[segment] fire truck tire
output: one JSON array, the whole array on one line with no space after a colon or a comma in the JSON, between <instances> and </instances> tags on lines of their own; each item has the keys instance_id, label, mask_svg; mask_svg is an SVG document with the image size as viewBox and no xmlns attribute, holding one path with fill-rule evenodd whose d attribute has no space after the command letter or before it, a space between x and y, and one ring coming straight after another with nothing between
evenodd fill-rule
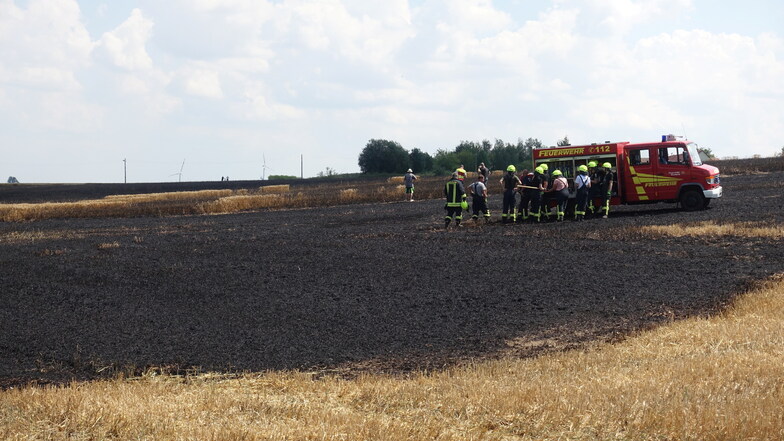
<instances>
[{"instance_id":1,"label":"fire truck tire","mask_svg":"<svg viewBox=\"0 0 784 441\"><path fill-rule=\"evenodd\" d=\"M700 191L694 190L686 190L681 194L680 203L683 210L688 211L694 211L705 208L705 199L703 195Z\"/></svg>"}]
</instances>

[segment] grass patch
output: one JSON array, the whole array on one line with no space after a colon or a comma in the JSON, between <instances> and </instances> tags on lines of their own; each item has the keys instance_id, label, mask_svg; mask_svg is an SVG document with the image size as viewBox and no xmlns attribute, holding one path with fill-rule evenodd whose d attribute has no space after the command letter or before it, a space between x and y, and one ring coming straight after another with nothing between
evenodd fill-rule
<instances>
[{"instance_id":1,"label":"grass patch","mask_svg":"<svg viewBox=\"0 0 784 441\"><path fill-rule=\"evenodd\" d=\"M120 246L119 242L113 241L115 242L107 242L98 244L97 247L100 250L106 250L110 249L119 248Z\"/></svg>"},{"instance_id":2,"label":"grass patch","mask_svg":"<svg viewBox=\"0 0 784 441\"><path fill-rule=\"evenodd\" d=\"M292 439L414 440L503 439L538 440L572 439L669 440L780 439L784 430L784 381L784 278L777 277L739 298L730 309L716 317L681 320L615 344L598 344L586 350L552 354L526 360L508 359L401 378L382 375L367 375L351 380L302 372L279 372L234 376L207 375L183 376L156 375L155 370L139 378L71 384L65 387L32 387L0 391L0 439L216 439L231 440Z\"/></svg>"},{"instance_id":3,"label":"grass patch","mask_svg":"<svg viewBox=\"0 0 784 441\"><path fill-rule=\"evenodd\" d=\"M763 225L759 222L737 222L721 223L714 221L702 221L704 222L689 223L680 225L644 226L641 229L642 233L648 236L653 237L671 236L672 237L717 237L728 236L746 238L761 238L780 239L784 237L784 227L780 224Z\"/></svg>"}]
</instances>

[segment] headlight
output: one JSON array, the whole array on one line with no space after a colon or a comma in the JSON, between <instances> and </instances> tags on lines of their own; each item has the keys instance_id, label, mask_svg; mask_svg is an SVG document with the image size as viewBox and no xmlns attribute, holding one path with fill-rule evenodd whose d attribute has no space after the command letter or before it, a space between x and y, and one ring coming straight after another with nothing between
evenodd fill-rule
<instances>
[{"instance_id":1,"label":"headlight","mask_svg":"<svg viewBox=\"0 0 784 441\"><path fill-rule=\"evenodd\" d=\"M719 185L720 183L720 175L717 174L717 175L708 176L706 179L706 183L709 185Z\"/></svg>"}]
</instances>

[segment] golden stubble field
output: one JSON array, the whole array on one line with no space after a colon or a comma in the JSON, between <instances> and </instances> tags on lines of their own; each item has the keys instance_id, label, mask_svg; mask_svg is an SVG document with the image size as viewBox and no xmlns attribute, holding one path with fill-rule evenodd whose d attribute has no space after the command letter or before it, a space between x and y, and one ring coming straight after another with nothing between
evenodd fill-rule
<instances>
[{"instance_id":1,"label":"golden stubble field","mask_svg":"<svg viewBox=\"0 0 784 441\"><path fill-rule=\"evenodd\" d=\"M337 181L312 185L282 184L232 190L221 189L112 195L96 198L84 196L78 200L29 203L0 203L0 222L18 222L68 218L92 218L224 214L245 211L302 208L348 204L401 201L405 199L405 189L401 176L360 182L350 182ZM440 197L444 179L439 177L423 177L416 182L416 198L431 199Z\"/></svg>"}]
</instances>

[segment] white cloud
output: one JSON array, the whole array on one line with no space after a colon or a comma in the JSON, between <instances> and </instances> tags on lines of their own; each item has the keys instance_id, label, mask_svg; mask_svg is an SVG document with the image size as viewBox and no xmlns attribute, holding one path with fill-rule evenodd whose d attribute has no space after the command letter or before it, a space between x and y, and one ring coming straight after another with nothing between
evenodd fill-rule
<instances>
[{"instance_id":1,"label":"white cloud","mask_svg":"<svg viewBox=\"0 0 784 441\"><path fill-rule=\"evenodd\" d=\"M19 9L11 0L5 0L0 3L0 78L0 82L10 82L30 87L48 88L58 90L65 88L72 90L78 89L78 83L74 78L74 72L89 65L89 55L93 48L88 32L80 21L79 8L75 1L31 0L27 9Z\"/></svg>"},{"instance_id":2,"label":"white cloud","mask_svg":"<svg viewBox=\"0 0 784 441\"><path fill-rule=\"evenodd\" d=\"M309 50L324 52L330 51L349 61L371 65L381 68L391 62L391 58L404 42L413 35L408 11L403 2L392 2L384 7L372 9L366 9L364 15L356 16L339 0L327 0L319 2L295 1L286 4L287 8L283 13L288 17L288 28L281 30L285 33L294 32Z\"/></svg>"},{"instance_id":3,"label":"white cloud","mask_svg":"<svg viewBox=\"0 0 784 441\"><path fill-rule=\"evenodd\" d=\"M689 12L693 9L693 0L588 0L589 10L587 15L599 14L598 21L600 28L607 34L624 34L640 24L674 20L678 17Z\"/></svg>"},{"instance_id":4,"label":"white cloud","mask_svg":"<svg viewBox=\"0 0 784 441\"><path fill-rule=\"evenodd\" d=\"M577 104L569 108L573 121L584 121L586 128L609 131L676 132L685 131L710 144L719 155L750 155L751 151L731 151L727 144L746 147L747 141L774 133L784 135L784 129L779 119L769 115L778 115L784 94L784 61L781 57L781 43L777 37L768 35L756 38L734 34L715 34L698 30L673 32L642 39L629 49L615 44L609 49L596 47L587 51L593 55L606 53L605 61L592 64L584 93L575 93L573 101ZM758 139L755 150L771 154L775 151L768 138L767 148L763 139ZM601 45L601 41L593 40L587 44Z\"/></svg>"},{"instance_id":5,"label":"white cloud","mask_svg":"<svg viewBox=\"0 0 784 441\"><path fill-rule=\"evenodd\" d=\"M305 116L305 112L293 106L269 102L265 95L260 93L256 94L249 93L247 97L249 106L243 106L243 115L245 119L253 121L276 121L290 119L297 119Z\"/></svg>"},{"instance_id":6,"label":"white cloud","mask_svg":"<svg viewBox=\"0 0 784 441\"><path fill-rule=\"evenodd\" d=\"M129 70L147 70L153 68L153 62L146 49L146 45L152 34L153 22L143 16L142 11L135 8L128 19L113 31L105 33L99 41L99 47L108 57L115 66Z\"/></svg>"},{"instance_id":7,"label":"white cloud","mask_svg":"<svg viewBox=\"0 0 784 441\"><path fill-rule=\"evenodd\" d=\"M436 3L439 8L444 8L447 12L446 20L451 29L458 32L466 32L475 35L480 35L486 33L493 34L501 31L507 29L512 22L511 17L506 13L494 7L492 0L449 0L442 3L444 4Z\"/></svg>"},{"instance_id":8,"label":"white cloud","mask_svg":"<svg viewBox=\"0 0 784 441\"><path fill-rule=\"evenodd\" d=\"M221 82L218 73L212 70L200 69L187 69L182 74L184 77L184 86L187 93L194 96L219 99L224 96L221 86Z\"/></svg>"},{"instance_id":9,"label":"white cloud","mask_svg":"<svg viewBox=\"0 0 784 441\"><path fill-rule=\"evenodd\" d=\"M90 54L94 47L86 28L81 21L79 5L74 1L64 0L30 0L24 9L17 7L13 1L3 0L0 5L0 89L4 89L4 99L0 104L0 114L23 130L44 132L52 130L80 133L95 129L103 119L102 109L86 100L83 95L84 87L78 78L81 72L90 68Z\"/></svg>"},{"instance_id":10,"label":"white cloud","mask_svg":"<svg viewBox=\"0 0 784 441\"><path fill-rule=\"evenodd\" d=\"M536 137L550 144L567 134L573 142L591 142L605 139L643 141L685 126L689 135L721 155L745 155L731 150L753 143L760 153L781 149L775 140L784 137L784 120L778 117L784 100L784 45L781 32L753 35L707 32L689 24L697 0L553 0L546 2L471 0L438 0L369 2L365 0L178 0L140 3L140 10L123 2L91 7L85 19L74 0L0 1L0 115L6 139L21 139L19 125L44 145L63 131L73 132L73 142L95 145L111 131L113 142L154 156L165 149L196 164L194 150L227 154L235 145L252 152L263 138L281 150L299 152L312 158L331 157L349 158L349 163L325 164L343 171L356 170L355 157L368 138L386 137L433 152L466 139ZM99 41L91 41L88 25L95 33Z\"/></svg>"}]
</instances>

